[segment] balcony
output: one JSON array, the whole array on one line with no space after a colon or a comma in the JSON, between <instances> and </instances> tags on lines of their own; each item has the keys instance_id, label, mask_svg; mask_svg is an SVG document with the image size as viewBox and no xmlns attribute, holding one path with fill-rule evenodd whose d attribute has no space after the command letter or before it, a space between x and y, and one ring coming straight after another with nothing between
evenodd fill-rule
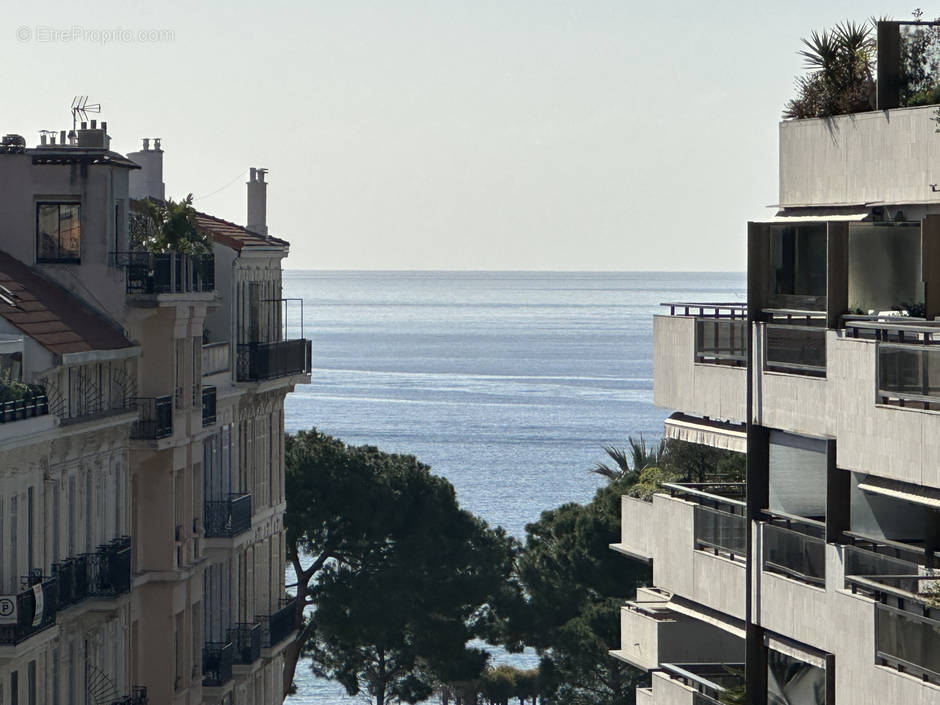
<instances>
[{"instance_id":1,"label":"balcony","mask_svg":"<svg viewBox=\"0 0 940 705\"><path fill-rule=\"evenodd\" d=\"M252 513L252 494L231 494L228 499L220 501L206 501L204 507L204 529L206 538L232 538L250 529Z\"/></svg>"},{"instance_id":2,"label":"balcony","mask_svg":"<svg viewBox=\"0 0 940 705\"><path fill-rule=\"evenodd\" d=\"M820 377L826 377L826 336L825 319L818 314L807 312L773 312L770 319L764 326L764 336L763 343L764 353L763 366L765 371Z\"/></svg>"},{"instance_id":3,"label":"balcony","mask_svg":"<svg viewBox=\"0 0 940 705\"><path fill-rule=\"evenodd\" d=\"M826 546L824 522L777 512L764 511L769 521L762 524L763 570L819 587L825 587L825 554Z\"/></svg>"},{"instance_id":4,"label":"balcony","mask_svg":"<svg viewBox=\"0 0 940 705\"><path fill-rule=\"evenodd\" d=\"M47 415L49 412L48 400L45 394L41 394L28 399L0 402L0 424L4 424L26 419Z\"/></svg>"},{"instance_id":5,"label":"balcony","mask_svg":"<svg viewBox=\"0 0 940 705\"><path fill-rule=\"evenodd\" d=\"M685 663L679 664L663 663L653 682L654 702L666 702L685 705L723 705L733 693L744 694L744 663Z\"/></svg>"},{"instance_id":6,"label":"balcony","mask_svg":"<svg viewBox=\"0 0 940 705\"><path fill-rule=\"evenodd\" d=\"M311 341L303 339L275 342L257 342L237 345L237 381L260 381L310 373L312 360Z\"/></svg>"},{"instance_id":7,"label":"balcony","mask_svg":"<svg viewBox=\"0 0 940 705\"><path fill-rule=\"evenodd\" d=\"M127 295L148 295L214 292L214 254L191 255L172 252L155 254L147 252L111 252L111 266L122 267L125 271L126 291Z\"/></svg>"},{"instance_id":8,"label":"balcony","mask_svg":"<svg viewBox=\"0 0 940 705\"><path fill-rule=\"evenodd\" d=\"M629 601L621 610L621 649L613 653L616 657L642 670L659 669L660 664L674 662L710 662L716 660L738 661L743 660L744 642L741 638L713 625L673 610L668 601L652 602Z\"/></svg>"},{"instance_id":9,"label":"balcony","mask_svg":"<svg viewBox=\"0 0 940 705\"><path fill-rule=\"evenodd\" d=\"M202 344L202 355L201 368L203 377L209 376L230 370L230 346L228 342L215 342Z\"/></svg>"},{"instance_id":10,"label":"balcony","mask_svg":"<svg viewBox=\"0 0 940 705\"><path fill-rule=\"evenodd\" d=\"M281 599L281 608L273 614L259 616L262 632L262 648L272 648L292 635L297 628L295 613L296 607L296 598Z\"/></svg>"},{"instance_id":11,"label":"balcony","mask_svg":"<svg viewBox=\"0 0 940 705\"><path fill-rule=\"evenodd\" d=\"M116 700L111 701L109 705L148 705L149 701L147 693L147 688L143 686L132 686L130 695L124 696Z\"/></svg>"},{"instance_id":12,"label":"balcony","mask_svg":"<svg viewBox=\"0 0 940 705\"><path fill-rule=\"evenodd\" d=\"M130 591L130 537L121 537L99 547L96 552L81 554L53 564L52 572L58 583L57 608L61 610L80 603L88 598L115 598Z\"/></svg>"},{"instance_id":13,"label":"balcony","mask_svg":"<svg viewBox=\"0 0 940 705\"><path fill-rule=\"evenodd\" d=\"M203 679L202 686L207 687L220 687L231 681L233 674L234 648L232 642L207 642L203 649Z\"/></svg>"},{"instance_id":14,"label":"balcony","mask_svg":"<svg viewBox=\"0 0 940 705\"><path fill-rule=\"evenodd\" d=\"M16 645L55 624L57 605L57 582L55 578L43 578L31 575L26 581L28 587L15 596L0 598L6 619L16 620L8 623L0 623L0 645Z\"/></svg>"},{"instance_id":15,"label":"balcony","mask_svg":"<svg viewBox=\"0 0 940 705\"><path fill-rule=\"evenodd\" d=\"M202 386L201 397L202 395L202 423L203 427L212 425L217 421L216 410L217 388L211 385Z\"/></svg>"},{"instance_id":16,"label":"balcony","mask_svg":"<svg viewBox=\"0 0 940 705\"><path fill-rule=\"evenodd\" d=\"M137 397L137 404L140 417L133 425L131 433L131 439L150 440L158 440L171 436L173 432L173 395L167 395L158 397Z\"/></svg>"},{"instance_id":17,"label":"balcony","mask_svg":"<svg viewBox=\"0 0 940 705\"><path fill-rule=\"evenodd\" d=\"M258 623L236 623L234 627L228 630L228 638L234 647L234 663L240 665L251 665L260 658L262 635L262 625Z\"/></svg>"},{"instance_id":18,"label":"balcony","mask_svg":"<svg viewBox=\"0 0 940 705\"><path fill-rule=\"evenodd\" d=\"M654 402L658 406L712 419L743 421L746 416L746 320L740 305L724 304L667 304L672 314L654 316Z\"/></svg>"}]
</instances>

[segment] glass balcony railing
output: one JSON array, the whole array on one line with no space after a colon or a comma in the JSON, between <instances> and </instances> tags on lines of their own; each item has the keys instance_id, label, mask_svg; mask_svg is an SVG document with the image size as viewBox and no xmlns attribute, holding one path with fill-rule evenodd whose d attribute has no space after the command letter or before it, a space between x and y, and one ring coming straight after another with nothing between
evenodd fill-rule
<instances>
[{"instance_id":1,"label":"glass balcony railing","mask_svg":"<svg viewBox=\"0 0 940 705\"><path fill-rule=\"evenodd\" d=\"M310 372L312 359L311 341L303 339L275 342L258 342L238 345L237 352L237 381L257 381L291 376Z\"/></svg>"},{"instance_id":2,"label":"glass balcony railing","mask_svg":"<svg viewBox=\"0 0 940 705\"><path fill-rule=\"evenodd\" d=\"M691 701L693 705L721 705L725 702L729 702L731 697L744 694L744 673L745 665L741 663L684 663L680 664L664 663L660 667L670 678L681 683L694 691Z\"/></svg>"},{"instance_id":3,"label":"glass balcony railing","mask_svg":"<svg viewBox=\"0 0 940 705\"><path fill-rule=\"evenodd\" d=\"M714 483L665 483L662 488L671 494L696 503L694 510L694 536L696 549L707 551L733 559L744 559L746 555L746 532L747 528L745 496L746 484L734 482L716 482Z\"/></svg>"},{"instance_id":4,"label":"glass balcony railing","mask_svg":"<svg viewBox=\"0 0 940 705\"><path fill-rule=\"evenodd\" d=\"M123 267L125 271L126 293L130 295L146 295L199 292L211 292L215 290L214 269L214 255L210 253L198 255L191 255L174 252L156 253L135 251L131 252L110 252L112 266Z\"/></svg>"},{"instance_id":5,"label":"glass balcony railing","mask_svg":"<svg viewBox=\"0 0 940 705\"><path fill-rule=\"evenodd\" d=\"M747 341L747 305L735 303L702 303L668 302L660 305L669 307L671 316L695 317L695 361L700 363L719 364L742 366L746 365Z\"/></svg>"},{"instance_id":6,"label":"glass balcony railing","mask_svg":"<svg viewBox=\"0 0 940 705\"><path fill-rule=\"evenodd\" d=\"M765 514L769 520L762 525L763 565L764 571L792 578L819 587L825 587L825 524L808 518L796 517L765 510Z\"/></svg>"},{"instance_id":7,"label":"glass balcony railing","mask_svg":"<svg viewBox=\"0 0 940 705\"><path fill-rule=\"evenodd\" d=\"M764 334L764 370L812 376L826 376L826 327L818 325L808 325L785 323L766 323Z\"/></svg>"}]
</instances>

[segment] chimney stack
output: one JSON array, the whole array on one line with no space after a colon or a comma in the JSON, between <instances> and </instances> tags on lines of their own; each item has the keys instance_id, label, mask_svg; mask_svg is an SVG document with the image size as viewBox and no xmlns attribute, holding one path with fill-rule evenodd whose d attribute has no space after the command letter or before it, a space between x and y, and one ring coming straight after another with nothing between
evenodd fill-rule
<instances>
[{"instance_id":1,"label":"chimney stack","mask_svg":"<svg viewBox=\"0 0 940 705\"><path fill-rule=\"evenodd\" d=\"M140 166L140 170L131 170L129 174L129 194L131 198L140 200L148 198L165 201L165 185L163 181L163 151L160 145L160 138L154 138L154 149L150 148L151 138L144 138L142 151L128 153L126 156Z\"/></svg>"},{"instance_id":2,"label":"chimney stack","mask_svg":"<svg viewBox=\"0 0 940 705\"><path fill-rule=\"evenodd\" d=\"M250 171L250 177L247 183L247 229L253 232L267 237L268 232L266 222L266 187L265 176L268 169L252 167Z\"/></svg>"}]
</instances>

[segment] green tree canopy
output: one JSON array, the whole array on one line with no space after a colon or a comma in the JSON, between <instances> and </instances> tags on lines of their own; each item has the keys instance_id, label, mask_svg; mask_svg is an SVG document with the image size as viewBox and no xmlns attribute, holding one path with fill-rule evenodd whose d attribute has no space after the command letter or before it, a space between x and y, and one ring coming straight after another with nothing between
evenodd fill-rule
<instances>
[{"instance_id":1,"label":"green tree canopy","mask_svg":"<svg viewBox=\"0 0 940 705\"><path fill-rule=\"evenodd\" d=\"M152 253L161 253L171 251L188 254L207 254L211 248L207 237L199 230L196 219L196 212L192 204L194 197L190 194L178 202L169 199L162 203L149 200L140 202L139 210L132 213L130 227L131 244Z\"/></svg>"},{"instance_id":2,"label":"green tree canopy","mask_svg":"<svg viewBox=\"0 0 940 705\"><path fill-rule=\"evenodd\" d=\"M486 664L486 652L467 646L473 636L487 632L496 620L494 608L506 586L513 566L515 543L500 529L491 529L481 520L459 507L452 485L411 456L387 454L369 446L352 447L314 430L287 437L287 553L297 577L300 610L309 605L312 615L286 655L285 686L291 682L300 651L311 656L316 673L339 681L351 695L365 691L380 705L395 699L412 703L427 697L438 680L459 681L477 678Z\"/></svg>"}]
</instances>

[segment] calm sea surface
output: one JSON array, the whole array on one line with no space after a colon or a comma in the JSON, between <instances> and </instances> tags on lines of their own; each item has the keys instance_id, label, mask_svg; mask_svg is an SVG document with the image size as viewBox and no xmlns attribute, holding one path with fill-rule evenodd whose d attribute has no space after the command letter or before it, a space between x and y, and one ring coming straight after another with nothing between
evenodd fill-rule
<instances>
[{"instance_id":1,"label":"calm sea surface","mask_svg":"<svg viewBox=\"0 0 940 705\"><path fill-rule=\"evenodd\" d=\"M652 406L652 316L665 301L744 301L745 279L739 273L336 272L291 271L284 274L285 296L304 300L304 335L313 340L314 369L311 385L299 386L286 402L287 431L316 427L351 444L373 444L387 451L413 454L454 483L461 505L522 539L525 524L538 518L540 512L569 501L588 501L601 480L588 470L604 457L604 445L624 445L628 435L658 438L666 412ZM347 697L341 687L315 679L302 661L296 675L298 694L287 699L289 705L307 705L363 701ZM293 304L287 321L293 330L300 321Z\"/></svg>"}]
</instances>

